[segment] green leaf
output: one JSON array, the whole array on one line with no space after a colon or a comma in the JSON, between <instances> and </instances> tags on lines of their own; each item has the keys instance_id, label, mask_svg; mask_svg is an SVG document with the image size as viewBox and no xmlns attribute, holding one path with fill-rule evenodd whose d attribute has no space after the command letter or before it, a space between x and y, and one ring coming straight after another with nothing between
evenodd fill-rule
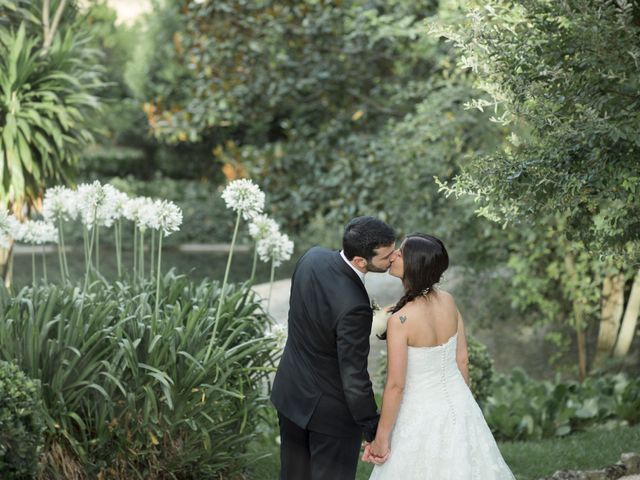
<instances>
[{"instance_id":1,"label":"green leaf","mask_svg":"<svg viewBox=\"0 0 640 480\"><path fill-rule=\"evenodd\" d=\"M33 165L33 160L31 155L31 151L28 144L23 135L22 132L18 132L18 150L21 162L29 173L33 173L34 170Z\"/></svg>"}]
</instances>

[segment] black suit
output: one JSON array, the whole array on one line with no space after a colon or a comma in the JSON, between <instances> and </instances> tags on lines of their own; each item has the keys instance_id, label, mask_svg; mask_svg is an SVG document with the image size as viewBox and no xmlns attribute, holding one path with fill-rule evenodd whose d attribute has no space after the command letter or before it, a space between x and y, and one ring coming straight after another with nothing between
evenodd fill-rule
<instances>
[{"instance_id":1,"label":"black suit","mask_svg":"<svg viewBox=\"0 0 640 480\"><path fill-rule=\"evenodd\" d=\"M271 399L279 413L281 426L281 480L338 480L354 478L361 439L373 440L379 418L367 367L372 319L372 311L367 293L361 280L339 253L315 246L298 261L292 280L287 342L274 380Z\"/></svg>"}]
</instances>

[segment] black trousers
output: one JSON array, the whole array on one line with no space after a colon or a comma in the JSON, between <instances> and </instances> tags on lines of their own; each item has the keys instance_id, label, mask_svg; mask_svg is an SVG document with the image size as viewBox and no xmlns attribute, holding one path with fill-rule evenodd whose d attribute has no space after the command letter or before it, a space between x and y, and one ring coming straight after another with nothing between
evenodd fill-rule
<instances>
[{"instance_id":1,"label":"black trousers","mask_svg":"<svg viewBox=\"0 0 640 480\"><path fill-rule=\"evenodd\" d=\"M281 438L281 448L280 453L281 465L280 480L355 480L361 443L361 436L342 438L302 429L278 412Z\"/></svg>"}]
</instances>

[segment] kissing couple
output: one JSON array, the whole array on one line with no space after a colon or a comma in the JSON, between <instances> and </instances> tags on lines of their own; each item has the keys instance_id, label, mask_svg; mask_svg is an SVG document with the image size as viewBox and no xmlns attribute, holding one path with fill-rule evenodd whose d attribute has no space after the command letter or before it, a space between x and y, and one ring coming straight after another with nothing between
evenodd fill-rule
<instances>
[{"instance_id":1,"label":"kissing couple","mask_svg":"<svg viewBox=\"0 0 640 480\"><path fill-rule=\"evenodd\" d=\"M463 320L451 295L437 286L449 263L447 251L440 240L430 235L416 233L405 236L397 249L395 231L381 220L371 217L356 217L344 229L341 252L314 246L298 260L292 278L287 341L273 384L271 399L278 413L281 443L280 454L281 463L280 480L354 480L361 448L364 444L362 460L376 464L369 480L493 480L514 479L469 388L468 359ZM364 283L366 272L386 272L402 280L404 294L392 308L384 336L387 344L387 377L379 415L367 367L373 312Z\"/></svg>"}]
</instances>

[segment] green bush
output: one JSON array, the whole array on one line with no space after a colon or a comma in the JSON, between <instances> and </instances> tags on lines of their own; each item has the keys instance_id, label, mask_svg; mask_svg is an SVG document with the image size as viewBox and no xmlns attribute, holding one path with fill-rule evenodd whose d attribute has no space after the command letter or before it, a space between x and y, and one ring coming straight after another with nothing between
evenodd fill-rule
<instances>
[{"instance_id":1,"label":"green bush","mask_svg":"<svg viewBox=\"0 0 640 480\"><path fill-rule=\"evenodd\" d=\"M636 379L635 381L631 381L623 388L616 404L616 412L617 416L632 425L640 423L640 380Z\"/></svg>"},{"instance_id":2,"label":"green bush","mask_svg":"<svg viewBox=\"0 0 640 480\"><path fill-rule=\"evenodd\" d=\"M491 391L494 372L493 362L485 345L480 342L471 335L467 335L467 342L469 361L469 365L470 387L477 402L482 405L488 397Z\"/></svg>"},{"instance_id":3,"label":"green bush","mask_svg":"<svg viewBox=\"0 0 640 480\"><path fill-rule=\"evenodd\" d=\"M43 443L43 426L40 409L40 390L38 382L27 377L16 365L0 360L0 478L7 480L33 478L37 471L38 459Z\"/></svg>"},{"instance_id":4,"label":"green bush","mask_svg":"<svg viewBox=\"0 0 640 480\"><path fill-rule=\"evenodd\" d=\"M564 436L577 431L585 430L595 425L610 424L630 424L637 423L639 419L638 408L640 404L640 378L630 379L621 374L587 378L583 383L539 381L530 378L521 369L515 369L508 375L499 375L494 382L491 394L483 406L485 417L497 439L513 440L538 439L557 436Z\"/></svg>"},{"instance_id":5,"label":"green bush","mask_svg":"<svg viewBox=\"0 0 640 480\"><path fill-rule=\"evenodd\" d=\"M164 277L160 292L160 314L154 317L155 285L95 282L83 299L77 287L49 285L34 289L26 288L15 294L2 290L0 296L0 356L15 359L22 369L42 382L46 431L45 468L50 476L73 475L85 478L133 479L138 478L231 478L253 458L245 449L255 436L256 427L267 404L265 385L276 356L275 340L265 333L270 322L248 285L228 287L213 347L207 356L221 287L215 282L192 283L188 278L170 273Z\"/></svg>"}]
</instances>

